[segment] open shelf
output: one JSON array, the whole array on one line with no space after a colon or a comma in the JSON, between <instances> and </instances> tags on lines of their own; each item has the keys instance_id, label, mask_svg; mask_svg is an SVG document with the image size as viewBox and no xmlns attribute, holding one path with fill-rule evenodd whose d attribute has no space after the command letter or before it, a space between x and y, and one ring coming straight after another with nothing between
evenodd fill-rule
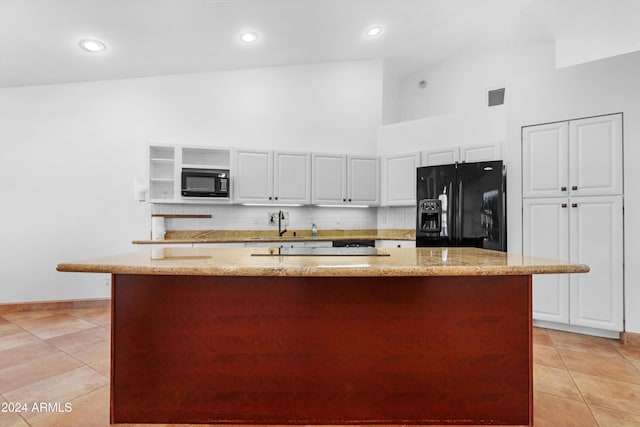
<instances>
[{"instance_id":1,"label":"open shelf","mask_svg":"<svg viewBox=\"0 0 640 427\"><path fill-rule=\"evenodd\" d=\"M182 197L180 192L181 178L181 172L183 168L218 169L231 169L232 151L227 148L203 147L171 146L150 145L148 155L148 162L149 202L156 203L218 204L231 202L231 198L194 198Z\"/></svg>"}]
</instances>

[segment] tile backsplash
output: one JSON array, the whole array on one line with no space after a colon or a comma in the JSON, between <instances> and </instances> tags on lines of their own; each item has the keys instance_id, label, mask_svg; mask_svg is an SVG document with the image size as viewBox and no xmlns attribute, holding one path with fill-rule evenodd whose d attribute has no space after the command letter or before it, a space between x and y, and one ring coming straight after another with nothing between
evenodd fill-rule
<instances>
[{"instance_id":1,"label":"tile backsplash","mask_svg":"<svg viewBox=\"0 0 640 427\"><path fill-rule=\"evenodd\" d=\"M301 207L277 206L211 205L193 205L153 204L152 209L152 214L200 214L211 215L211 218L167 218L165 224L166 230L255 230L278 229L268 225L269 213L277 212L281 209L289 213L289 222L288 229L311 229L313 223L320 229L370 229L377 228L384 229L415 228L415 207L353 208L307 206Z\"/></svg>"},{"instance_id":2,"label":"tile backsplash","mask_svg":"<svg viewBox=\"0 0 640 427\"><path fill-rule=\"evenodd\" d=\"M348 229L377 228L377 215L376 208L304 207L276 206L210 205L170 205L154 204L151 213L158 214L207 214L213 216L209 218L167 218L165 224L166 230L208 230L212 229L227 230L252 230L277 229L277 227L269 226L269 213L277 212L281 209L289 213L289 222L288 229L311 229L313 223L320 229Z\"/></svg>"}]
</instances>

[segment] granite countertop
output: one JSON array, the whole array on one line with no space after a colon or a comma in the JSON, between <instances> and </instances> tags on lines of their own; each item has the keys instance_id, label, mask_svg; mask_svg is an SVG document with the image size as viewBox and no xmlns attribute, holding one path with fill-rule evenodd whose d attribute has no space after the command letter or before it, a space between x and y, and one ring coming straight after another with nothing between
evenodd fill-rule
<instances>
[{"instance_id":1,"label":"granite countertop","mask_svg":"<svg viewBox=\"0 0 640 427\"><path fill-rule=\"evenodd\" d=\"M405 240L410 241L415 240L415 229L374 229L334 230L318 230L318 236L312 236L310 230L289 230L280 238L277 230L202 230L168 231L164 240L134 240L132 244L182 244L205 243L231 243L254 242L282 242L305 241L329 241L358 239L367 240Z\"/></svg>"},{"instance_id":2,"label":"granite countertop","mask_svg":"<svg viewBox=\"0 0 640 427\"><path fill-rule=\"evenodd\" d=\"M589 272L588 266L476 248L398 248L378 249L379 253L387 256L266 256L274 248L206 248L176 247L159 249L146 249L133 253L75 262L59 264L56 270L66 272L83 272L125 274L239 276L315 276L319 277L424 276L467 276L548 274Z\"/></svg>"}]
</instances>

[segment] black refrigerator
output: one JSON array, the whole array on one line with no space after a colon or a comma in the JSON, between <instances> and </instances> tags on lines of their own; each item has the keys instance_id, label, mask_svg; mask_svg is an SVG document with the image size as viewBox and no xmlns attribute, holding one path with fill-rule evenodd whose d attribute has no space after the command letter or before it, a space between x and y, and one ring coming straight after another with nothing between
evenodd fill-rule
<instances>
[{"instance_id":1,"label":"black refrigerator","mask_svg":"<svg viewBox=\"0 0 640 427\"><path fill-rule=\"evenodd\" d=\"M502 161L491 161L487 162L463 163L417 168L417 193L416 247L440 246L459 246L485 248L506 252L506 172Z\"/></svg>"}]
</instances>

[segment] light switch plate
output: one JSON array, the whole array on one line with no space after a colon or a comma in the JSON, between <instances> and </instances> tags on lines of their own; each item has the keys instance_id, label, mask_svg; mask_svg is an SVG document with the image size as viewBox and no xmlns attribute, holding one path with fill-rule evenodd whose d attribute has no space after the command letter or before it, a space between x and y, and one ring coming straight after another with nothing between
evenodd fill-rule
<instances>
[{"instance_id":1,"label":"light switch plate","mask_svg":"<svg viewBox=\"0 0 640 427\"><path fill-rule=\"evenodd\" d=\"M278 223L278 212L270 212L268 215L268 226L273 226L277 227Z\"/></svg>"}]
</instances>

